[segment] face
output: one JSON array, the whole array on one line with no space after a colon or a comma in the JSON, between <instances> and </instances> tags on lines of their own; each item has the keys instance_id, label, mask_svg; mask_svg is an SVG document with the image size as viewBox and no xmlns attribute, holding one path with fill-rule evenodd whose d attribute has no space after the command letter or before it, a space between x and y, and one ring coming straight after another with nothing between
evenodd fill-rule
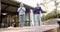
<instances>
[{"instance_id":1,"label":"face","mask_svg":"<svg viewBox=\"0 0 60 32\"><path fill-rule=\"evenodd\" d=\"M20 7L23 7L24 6L23 3L20 3Z\"/></svg>"},{"instance_id":2,"label":"face","mask_svg":"<svg viewBox=\"0 0 60 32\"><path fill-rule=\"evenodd\" d=\"M37 4L37 7L39 7L39 4Z\"/></svg>"}]
</instances>

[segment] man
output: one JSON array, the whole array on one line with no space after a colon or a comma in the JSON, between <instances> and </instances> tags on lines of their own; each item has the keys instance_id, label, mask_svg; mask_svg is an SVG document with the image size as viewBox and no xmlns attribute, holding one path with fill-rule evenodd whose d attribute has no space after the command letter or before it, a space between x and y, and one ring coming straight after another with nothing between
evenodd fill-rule
<instances>
[{"instance_id":1,"label":"man","mask_svg":"<svg viewBox=\"0 0 60 32\"><path fill-rule=\"evenodd\" d=\"M19 8L18 8L17 12L19 12L19 23L20 21L19 25L24 26L25 22L25 12L26 10L23 4L24 3L21 3Z\"/></svg>"},{"instance_id":2,"label":"man","mask_svg":"<svg viewBox=\"0 0 60 32\"><path fill-rule=\"evenodd\" d=\"M40 24L40 13L42 10L40 6L39 8L39 4L36 5L38 6L34 8L34 12L35 18L35 26L39 26Z\"/></svg>"}]
</instances>

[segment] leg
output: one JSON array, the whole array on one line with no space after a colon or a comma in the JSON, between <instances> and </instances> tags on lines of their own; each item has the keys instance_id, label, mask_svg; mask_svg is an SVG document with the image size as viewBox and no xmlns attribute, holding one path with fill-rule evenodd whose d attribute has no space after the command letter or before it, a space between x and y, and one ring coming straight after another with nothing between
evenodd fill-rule
<instances>
[{"instance_id":1,"label":"leg","mask_svg":"<svg viewBox=\"0 0 60 32\"><path fill-rule=\"evenodd\" d=\"M39 26L38 21L38 16L39 15L35 14L35 26Z\"/></svg>"},{"instance_id":2,"label":"leg","mask_svg":"<svg viewBox=\"0 0 60 32\"><path fill-rule=\"evenodd\" d=\"M41 26L42 24L42 22L41 15L39 16L40 24Z\"/></svg>"},{"instance_id":3,"label":"leg","mask_svg":"<svg viewBox=\"0 0 60 32\"><path fill-rule=\"evenodd\" d=\"M21 22L20 20L21 26L24 26L25 22L25 16L23 15L21 15Z\"/></svg>"},{"instance_id":4,"label":"leg","mask_svg":"<svg viewBox=\"0 0 60 32\"><path fill-rule=\"evenodd\" d=\"M38 14L37 16L38 22L39 27L40 25L40 14Z\"/></svg>"}]
</instances>

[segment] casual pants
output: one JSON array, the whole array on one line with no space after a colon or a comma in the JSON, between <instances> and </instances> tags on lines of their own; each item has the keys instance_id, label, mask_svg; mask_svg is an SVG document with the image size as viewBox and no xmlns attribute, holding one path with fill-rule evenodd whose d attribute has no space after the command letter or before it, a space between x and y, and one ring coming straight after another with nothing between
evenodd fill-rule
<instances>
[{"instance_id":1,"label":"casual pants","mask_svg":"<svg viewBox=\"0 0 60 32\"><path fill-rule=\"evenodd\" d=\"M35 24L33 25L38 26L40 25L40 14L35 14Z\"/></svg>"},{"instance_id":2,"label":"casual pants","mask_svg":"<svg viewBox=\"0 0 60 32\"><path fill-rule=\"evenodd\" d=\"M25 22L25 15L19 15L19 23L20 21L19 26L24 26Z\"/></svg>"}]
</instances>

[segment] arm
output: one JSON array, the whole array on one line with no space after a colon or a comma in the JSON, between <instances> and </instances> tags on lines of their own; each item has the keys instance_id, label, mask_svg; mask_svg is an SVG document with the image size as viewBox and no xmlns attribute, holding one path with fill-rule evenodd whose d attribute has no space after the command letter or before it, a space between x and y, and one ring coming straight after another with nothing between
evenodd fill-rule
<instances>
[{"instance_id":1,"label":"arm","mask_svg":"<svg viewBox=\"0 0 60 32\"><path fill-rule=\"evenodd\" d=\"M19 12L21 8L18 8L17 12Z\"/></svg>"},{"instance_id":2,"label":"arm","mask_svg":"<svg viewBox=\"0 0 60 32\"><path fill-rule=\"evenodd\" d=\"M42 8L40 6L40 10L42 13Z\"/></svg>"},{"instance_id":3,"label":"arm","mask_svg":"<svg viewBox=\"0 0 60 32\"><path fill-rule=\"evenodd\" d=\"M41 6L40 8L40 13L43 12Z\"/></svg>"},{"instance_id":4,"label":"arm","mask_svg":"<svg viewBox=\"0 0 60 32\"><path fill-rule=\"evenodd\" d=\"M25 6L24 8L23 8L25 12L26 10Z\"/></svg>"},{"instance_id":5,"label":"arm","mask_svg":"<svg viewBox=\"0 0 60 32\"><path fill-rule=\"evenodd\" d=\"M19 11L19 7L17 11L18 13Z\"/></svg>"}]
</instances>

